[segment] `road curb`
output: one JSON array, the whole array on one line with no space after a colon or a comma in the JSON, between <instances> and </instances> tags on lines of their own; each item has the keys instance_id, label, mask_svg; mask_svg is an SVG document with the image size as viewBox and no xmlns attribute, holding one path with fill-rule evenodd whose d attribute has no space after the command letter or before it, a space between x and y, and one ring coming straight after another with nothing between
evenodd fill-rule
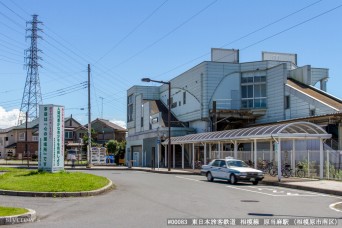
<instances>
[{"instance_id":1,"label":"road curb","mask_svg":"<svg viewBox=\"0 0 342 228\"><path fill-rule=\"evenodd\" d=\"M111 180L107 179L109 182L107 185L99 189L95 190L88 191L72 192L42 192L22 191L1 190L0 191L0 195L20 196L29 197L79 197L94 196L102 194L113 189L115 189L115 187Z\"/></svg>"},{"instance_id":2,"label":"road curb","mask_svg":"<svg viewBox=\"0 0 342 228\"><path fill-rule=\"evenodd\" d=\"M27 213L19 215L9 216L0 216L0 225L8 225L24 223L33 222L36 220L36 211L32 210L33 209L29 209L25 208L29 211Z\"/></svg>"},{"instance_id":3,"label":"road curb","mask_svg":"<svg viewBox=\"0 0 342 228\"><path fill-rule=\"evenodd\" d=\"M265 184L266 185L272 186L276 186L288 188L302 190L315 192L319 193L335 195L340 196L342 196L342 191L333 190L329 189L325 189L310 187L307 186L293 185L280 182L274 182L262 181L261 183Z\"/></svg>"},{"instance_id":4,"label":"road curb","mask_svg":"<svg viewBox=\"0 0 342 228\"><path fill-rule=\"evenodd\" d=\"M106 170L119 171L140 171L156 173L167 174L186 175L201 175L200 173L194 172L187 172L169 171L161 171L149 169L134 168L130 168L126 167L127 168L114 167L110 167L110 166L103 168L101 168L94 166L90 168L86 168L84 165L83 167L74 169L70 167L65 167L65 170L74 170L72 171L91 170L102 171ZM35 166L28 167L22 166L13 166L10 168L14 168L33 169L37 169L37 167ZM1 164L0 166L1 168Z\"/></svg>"},{"instance_id":5,"label":"road curb","mask_svg":"<svg viewBox=\"0 0 342 228\"><path fill-rule=\"evenodd\" d=\"M200 173L191 172L185 173L185 172L169 171L160 171L154 170L138 169L140 168L134 169L128 168L125 170L132 171L141 171L154 173L167 174L185 175L200 175Z\"/></svg>"}]
</instances>

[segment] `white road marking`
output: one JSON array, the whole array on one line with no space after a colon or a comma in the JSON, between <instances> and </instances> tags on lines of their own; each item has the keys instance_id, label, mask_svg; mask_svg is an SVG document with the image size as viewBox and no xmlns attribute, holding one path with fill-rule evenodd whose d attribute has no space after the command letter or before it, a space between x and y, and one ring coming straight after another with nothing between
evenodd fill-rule
<instances>
[{"instance_id":1,"label":"white road marking","mask_svg":"<svg viewBox=\"0 0 342 228\"><path fill-rule=\"evenodd\" d=\"M254 188L260 190L269 190L272 191L276 189L273 188L268 188L263 186L261 187L247 186L245 187Z\"/></svg>"},{"instance_id":2,"label":"white road marking","mask_svg":"<svg viewBox=\"0 0 342 228\"><path fill-rule=\"evenodd\" d=\"M279 195L264 193L262 192L249 190L237 187L229 186L225 186L229 188L235 188L233 189L248 191L257 193L262 194L273 196L319 196L333 198L342 199L342 197L338 196L331 195L319 193L316 193L304 190L299 190L302 192L307 193L302 195L299 193L295 193L288 195ZM247 186L245 187L260 189L274 191L278 191L274 189L284 190L282 192L291 190L288 188L281 187L277 186L276 188L264 188L263 186L261 187ZM181 179L182 179L199 182L201 182L201 180L194 179L192 178L188 178L180 176L174 176ZM293 189L294 191L296 190L294 189Z\"/></svg>"},{"instance_id":3,"label":"white road marking","mask_svg":"<svg viewBox=\"0 0 342 228\"><path fill-rule=\"evenodd\" d=\"M258 191L250 190L243 188L230 186L226 186L227 188L231 188L244 191L252 192L256 193L261 194L272 196L280 197L295 196L306 196L310 197L317 196L319 195L313 194L315 195L309 194L303 194L301 195L297 193L287 193L286 195L282 195L267 193ZM280 191L282 192L277 192L280 193L284 193L284 191Z\"/></svg>"},{"instance_id":4,"label":"white road marking","mask_svg":"<svg viewBox=\"0 0 342 228\"><path fill-rule=\"evenodd\" d=\"M336 203L331 204L330 203L329 208L338 212L342 212L341 210L334 208L337 204L342 204L342 202L338 202Z\"/></svg>"},{"instance_id":5,"label":"white road marking","mask_svg":"<svg viewBox=\"0 0 342 228\"><path fill-rule=\"evenodd\" d=\"M192 181L200 182L200 180L189 178L178 176L174 176L177 178L184 179Z\"/></svg>"},{"instance_id":6,"label":"white road marking","mask_svg":"<svg viewBox=\"0 0 342 228\"><path fill-rule=\"evenodd\" d=\"M275 196L275 195L262 192L255 191L241 188L230 186L226 186L227 188L231 188L235 189L240 190L251 192L262 194L270 196Z\"/></svg>"},{"instance_id":7,"label":"white road marking","mask_svg":"<svg viewBox=\"0 0 342 228\"><path fill-rule=\"evenodd\" d=\"M298 196L300 194L296 193L292 193L288 192L287 195L294 195Z\"/></svg>"}]
</instances>

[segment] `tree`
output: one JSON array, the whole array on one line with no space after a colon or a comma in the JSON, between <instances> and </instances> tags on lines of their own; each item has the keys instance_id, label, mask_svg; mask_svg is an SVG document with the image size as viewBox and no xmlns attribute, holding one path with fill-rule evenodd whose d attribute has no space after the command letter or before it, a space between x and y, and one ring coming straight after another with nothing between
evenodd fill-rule
<instances>
[{"instance_id":1,"label":"tree","mask_svg":"<svg viewBox=\"0 0 342 228\"><path fill-rule=\"evenodd\" d=\"M115 161L119 162L119 159L123 159L125 154L126 141L109 140L106 145L108 153L111 154L113 154L115 157Z\"/></svg>"},{"instance_id":2,"label":"tree","mask_svg":"<svg viewBox=\"0 0 342 228\"><path fill-rule=\"evenodd\" d=\"M119 145L118 141L114 140L109 140L106 145L108 153L109 154L115 154L116 156L117 152Z\"/></svg>"},{"instance_id":3,"label":"tree","mask_svg":"<svg viewBox=\"0 0 342 228\"><path fill-rule=\"evenodd\" d=\"M94 137L95 139L95 134L96 134L94 129L91 129L91 147L101 147L101 144L96 143ZM88 134L85 134L83 138L83 145L82 149L83 151L87 151L88 143Z\"/></svg>"}]
</instances>

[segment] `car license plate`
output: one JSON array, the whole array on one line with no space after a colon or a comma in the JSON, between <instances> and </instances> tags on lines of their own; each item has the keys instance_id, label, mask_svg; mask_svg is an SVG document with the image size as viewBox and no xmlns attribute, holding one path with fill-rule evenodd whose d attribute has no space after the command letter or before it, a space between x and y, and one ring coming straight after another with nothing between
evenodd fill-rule
<instances>
[{"instance_id":1,"label":"car license plate","mask_svg":"<svg viewBox=\"0 0 342 228\"><path fill-rule=\"evenodd\" d=\"M250 178L250 181L255 181L255 178Z\"/></svg>"}]
</instances>

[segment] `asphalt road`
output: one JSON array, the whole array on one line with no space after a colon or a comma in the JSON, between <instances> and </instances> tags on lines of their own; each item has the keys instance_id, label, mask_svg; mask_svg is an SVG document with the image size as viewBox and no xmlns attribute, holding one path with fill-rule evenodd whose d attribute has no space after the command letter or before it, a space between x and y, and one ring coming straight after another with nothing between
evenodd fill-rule
<instances>
[{"instance_id":1,"label":"asphalt road","mask_svg":"<svg viewBox=\"0 0 342 228\"><path fill-rule=\"evenodd\" d=\"M283 218L338 218L340 228L342 224L342 212L330 209L329 205L342 201L342 197L331 196L304 191L269 186L245 184L231 185L223 181L219 181L211 183L207 182L205 178L200 176L159 174L136 171L118 171L109 170L105 171L86 171L110 178L116 185L118 189L99 196L80 198L36 198L5 196L0 196L0 204L4 206L24 207L36 210L38 217L38 221L30 224L11 225L6 227L52 227L111 227L182 227L180 226L167 226L167 218L223 218L227 219L234 218Z\"/></svg>"}]
</instances>

